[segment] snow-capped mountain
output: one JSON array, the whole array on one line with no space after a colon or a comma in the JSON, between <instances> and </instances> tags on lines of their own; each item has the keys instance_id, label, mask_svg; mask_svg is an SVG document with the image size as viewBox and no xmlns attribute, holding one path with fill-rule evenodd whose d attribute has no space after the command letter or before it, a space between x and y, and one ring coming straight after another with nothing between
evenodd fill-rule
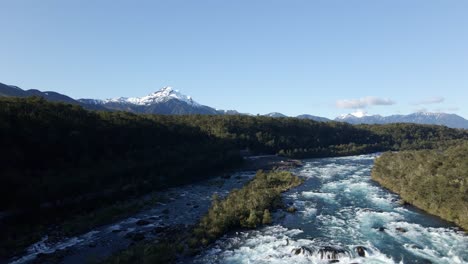
<instances>
[{"instance_id":1,"label":"snow-capped mountain","mask_svg":"<svg viewBox=\"0 0 468 264\"><path fill-rule=\"evenodd\" d=\"M361 118L369 116L366 112L360 110L352 113L351 113L338 116L336 119L340 119L355 118Z\"/></svg>"},{"instance_id":2,"label":"snow-capped mountain","mask_svg":"<svg viewBox=\"0 0 468 264\"><path fill-rule=\"evenodd\" d=\"M177 90L175 90L171 87L168 86L146 96L140 97L132 97L128 98L124 97L117 98L104 100L104 103L125 103L139 105L149 105L161 103L164 103L171 100L178 100L192 106L197 107L202 106L196 102L189 96L183 95Z\"/></svg>"},{"instance_id":3,"label":"snow-capped mountain","mask_svg":"<svg viewBox=\"0 0 468 264\"><path fill-rule=\"evenodd\" d=\"M23 97L38 96L50 101L61 102L80 105L85 108L90 110L113 111L111 110L126 111L136 113L159 114L175 115L182 114L232 115L249 115L232 110L220 110L207 106L198 103L191 98L170 87L165 87L146 96L140 97L123 97L103 100L95 99L81 99L77 100L62 94L56 92L50 91L43 92L35 89L28 90L24 90L16 86L0 83L0 97ZM353 124L376 124L399 123L410 123L443 125L448 127L468 129L468 121L462 117L455 114L440 113L420 112L407 115L394 115L388 116L374 115L370 115L362 111L358 111L353 113L339 116L333 121L347 122ZM316 121L327 122L332 120L322 117L304 114L296 118L311 119ZM264 116L277 117L289 117L275 111Z\"/></svg>"},{"instance_id":4,"label":"snow-capped mountain","mask_svg":"<svg viewBox=\"0 0 468 264\"><path fill-rule=\"evenodd\" d=\"M263 115L265 116L277 118L283 117L287 117L287 116L281 113L277 112L273 112Z\"/></svg>"},{"instance_id":5,"label":"snow-capped mountain","mask_svg":"<svg viewBox=\"0 0 468 264\"><path fill-rule=\"evenodd\" d=\"M363 111L357 111L352 113L348 114L341 115L336 118L335 117L335 121L340 121L355 124L359 124L363 123L370 124L381 124L385 123L384 117L380 115L370 115Z\"/></svg>"},{"instance_id":6,"label":"snow-capped mountain","mask_svg":"<svg viewBox=\"0 0 468 264\"><path fill-rule=\"evenodd\" d=\"M103 100L87 99L81 99L78 101L85 103L102 105L107 108L113 110L128 111L136 113L161 114L207 114L212 115L223 114L213 108L199 104L190 97L183 94L171 87L165 87L146 96L140 97L123 97Z\"/></svg>"},{"instance_id":7,"label":"snow-capped mountain","mask_svg":"<svg viewBox=\"0 0 468 264\"><path fill-rule=\"evenodd\" d=\"M432 124L437 125L444 125L448 127L457 128L463 128L468 129L468 121L462 117L455 114L442 113L420 112L410 114L406 115L392 115L388 116L372 115L368 115L362 112L347 114L335 118L335 121L340 121L349 123L354 124L377 124L400 123Z\"/></svg>"}]
</instances>

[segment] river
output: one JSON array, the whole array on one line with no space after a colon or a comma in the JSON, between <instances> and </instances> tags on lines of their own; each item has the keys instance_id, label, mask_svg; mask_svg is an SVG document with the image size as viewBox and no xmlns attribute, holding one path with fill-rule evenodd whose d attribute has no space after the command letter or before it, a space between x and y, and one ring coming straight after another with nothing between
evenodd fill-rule
<instances>
[{"instance_id":1,"label":"river","mask_svg":"<svg viewBox=\"0 0 468 264\"><path fill-rule=\"evenodd\" d=\"M305 183L285 194L285 202L297 208L297 212L293 214L280 211L275 214L275 225L252 231L234 232L219 240L205 252L195 258L194 263L329 263L328 257L334 252L341 263L468 263L468 237L452 225L409 206L401 206L397 195L391 193L371 181L370 174L376 155L363 155L348 157L304 160L305 166L294 170L296 174L306 178ZM361 257L356 251L356 247L362 247L365 256ZM302 248L302 252L296 255L295 250Z\"/></svg>"},{"instance_id":2,"label":"river","mask_svg":"<svg viewBox=\"0 0 468 264\"><path fill-rule=\"evenodd\" d=\"M304 160L304 166L292 171L305 179L304 184L284 194L285 203L296 208L298 212L290 213L280 210L274 213L274 224L257 230L232 232L217 241L198 256L184 261L190 263L330 263L329 257L335 257L342 263L468 263L468 237L453 225L410 206L402 206L397 195L393 194L379 186L370 179L370 174L376 154L345 157ZM217 178L205 182L171 189L163 193L169 198L150 209L116 223L98 228L80 236L68 238L57 241L49 241L47 237L30 247L24 255L11 261L15 263L27 263L33 261L40 254L53 254L62 253L61 263L82 263L103 257L128 246L131 242L131 235L140 234L142 239L152 239L158 236L158 230L172 226L192 225L207 209L210 203L210 197L215 193L225 195L233 188L238 188L254 176L254 172L240 172L232 175L229 179Z\"/></svg>"}]
</instances>

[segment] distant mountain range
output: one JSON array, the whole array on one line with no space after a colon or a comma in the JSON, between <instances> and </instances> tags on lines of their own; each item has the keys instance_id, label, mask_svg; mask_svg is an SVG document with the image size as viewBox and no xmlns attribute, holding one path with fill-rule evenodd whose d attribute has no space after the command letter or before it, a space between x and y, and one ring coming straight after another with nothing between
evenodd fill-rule
<instances>
[{"instance_id":1,"label":"distant mountain range","mask_svg":"<svg viewBox=\"0 0 468 264\"><path fill-rule=\"evenodd\" d=\"M347 122L353 124L377 124L400 123L432 124L437 125L444 125L448 127L457 128L461 128L468 129L468 121L462 117L455 114L441 113L422 112L418 112L406 115L392 115L388 116L374 115L368 115L362 112L358 112L349 114L337 117L334 121L338 121Z\"/></svg>"},{"instance_id":2,"label":"distant mountain range","mask_svg":"<svg viewBox=\"0 0 468 264\"><path fill-rule=\"evenodd\" d=\"M243 114L233 110L220 110L204 105L198 103L191 98L170 87L165 87L155 92L143 97L123 97L103 100L95 99L80 99L76 100L68 96L51 91L42 92L38 90L24 90L16 86L8 85L0 83L0 96L13 97L25 97L36 96L41 97L49 101L70 103L79 105L90 110L119 111L127 111L136 113L176 115L189 114L218 115L232 115ZM362 112L357 112L351 114L343 115L338 117L333 120L327 118L305 114L296 116L296 118L312 120L322 122L336 121L354 124L376 124L399 123L410 123L443 125L454 128L461 128L468 129L468 121L462 117L455 114L419 112L407 115L394 115L388 116L372 115L368 115ZM263 115L275 118L284 118L289 116L277 112L273 112Z\"/></svg>"},{"instance_id":3,"label":"distant mountain range","mask_svg":"<svg viewBox=\"0 0 468 264\"><path fill-rule=\"evenodd\" d=\"M41 92L41 91L33 89L27 90L23 90L17 86L7 85L0 82L0 97L29 97L36 96L41 97L49 101L56 102L63 102L67 103L80 105L87 109L92 110L107 110L106 108L98 105L90 105L83 103L65 95L56 92L50 91Z\"/></svg>"},{"instance_id":4,"label":"distant mountain range","mask_svg":"<svg viewBox=\"0 0 468 264\"><path fill-rule=\"evenodd\" d=\"M352 124L378 124L401 123L431 124L436 125L442 125L453 128L461 128L468 129L468 121L462 117L455 114L423 112L418 112L406 115L392 115L388 116L374 115L368 115L363 112L356 112L337 117L333 120L327 118L305 114L303 115L296 116L296 118L307 119L323 122L335 121L340 122L346 122ZM276 117L289 117L276 111L265 115L265 116Z\"/></svg>"},{"instance_id":5,"label":"distant mountain range","mask_svg":"<svg viewBox=\"0 0 468 264\"><path fill-rule=\"evenodd\" d=\"M165 87L156 92L143 97L132 97L128 98L124 97L103 100L95 99L75 99L59 93L47 91L43 92L36 90L23 90L19 87L0 83L0 96L26 97L35 96L41 97L49 101L70 103L80 105L87 109L94 110L121 111L126 111L136 113L177 115L182 114L202 114L209 115L232 114L239 114L233 110L217 110L208 106L202 105L196 102L190 97L182 94L170 87Z\"/></svg>"}]
</instances>

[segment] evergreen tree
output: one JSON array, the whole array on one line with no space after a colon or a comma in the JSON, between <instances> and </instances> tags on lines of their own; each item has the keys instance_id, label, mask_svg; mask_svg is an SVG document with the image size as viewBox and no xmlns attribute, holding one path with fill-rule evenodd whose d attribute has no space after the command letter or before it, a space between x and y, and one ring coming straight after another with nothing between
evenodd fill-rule
<instances>
[{"instance_id":1,"label":"evergreen tree","mask_svg":"<svg viewBox=\"0 0 468 264\"><path fill-rule=\"evenodd\" d=\"M267 224L271 224L272 222L271 214L270 213L269 209L265 209L263 215L262 224L267 225Z\"/></svg>"}]
</instances>

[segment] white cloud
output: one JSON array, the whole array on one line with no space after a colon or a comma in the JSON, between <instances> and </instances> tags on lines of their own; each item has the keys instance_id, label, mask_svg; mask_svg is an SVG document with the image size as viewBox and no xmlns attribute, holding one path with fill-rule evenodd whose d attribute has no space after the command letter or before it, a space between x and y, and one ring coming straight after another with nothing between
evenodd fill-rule
<instances>
[{"instance_id":1,"label":"white cloud","mask_svg":"<svg viewBox=\"0 0 468 264\"><path fill-rule=\"evenodd\" d=\"M371 96L367 96L367 97L356 99L344 99L336 101L336 106L339 108L343 108L360 109L365 108L372 105L392 105L396 103L394 101L387 98L380 98Z\"/></svg>"},{"instance_id":2,"label":"white cloud","mask_svg":"<svg viewBox=\"0 0 468 264\"><path fill-rule=\"evenodd\" d=\"M429 112L427 108L417 108L419 109L415 109L414 112Z\"/></svg>"},{"instance_id":3,"label":"white cloud","mask_svg":"<svg viewBox=\"0 0 468 264\"><path fill-rule=\"evenodd\" d=\"M461 110L457 107L449 107L445 108L441 108L435 109L435 111L440 112L455 112Z\"/></svg>"},{"instance_id":4,"label":"white cloud","mask_svg":"<svg viewBox=\"0 0 468 264\"><path fill-rule=\"evenodd\" d=\"M411 104L415 105L420 105L431 104L435 104L443 102L445 99L444 97L436 96L438 97L433 97L424 99L413 103Z\"/></svg>"},{"instance_id":5,"label":"white cloud","mask_svg":"<svg viewBox=\"0 0 468 264\"><path fill-rule=\"evenodd\" d=\"M458 107L449 107L445 108L429 109L422 107L423 108L414 109L414 112L435 112L439 113L452 112L456 112L460 110Z\"/></svg>"}]
</instances>

